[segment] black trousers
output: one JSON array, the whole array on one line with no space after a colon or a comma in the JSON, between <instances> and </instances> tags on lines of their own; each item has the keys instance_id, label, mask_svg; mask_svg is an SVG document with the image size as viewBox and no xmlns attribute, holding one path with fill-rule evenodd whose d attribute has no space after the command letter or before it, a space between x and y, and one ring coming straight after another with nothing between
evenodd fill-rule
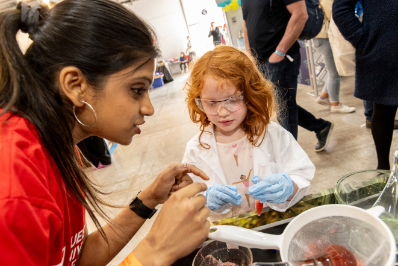
<instances>
[{"instance_id":1,"label":"black trousers","mask_svg":"<svg viewBox=\"0 0 398 266\"><path fill-rule=\"evenodd\" d=\"M187 63L180 63L180 66L181 70L185 70L187 67Z\"/></svg>"},{"instance_id":2,"label":"black trousers","mask_svg":"<svg viewBox=\"0 0 398 266\"><path fill-rule=\"evenodd\" d=\"M390 170L390 166L389 159L391 144L393 135L395 115L397 110L397 106L391 106L379 104L374 103L372 120L371 124L371 128L373 137L375 144L378 161L378 165L377 169L381 169ZM398 147L393 147L394 150L398 148Z\"/></svg>"}]
</instances>

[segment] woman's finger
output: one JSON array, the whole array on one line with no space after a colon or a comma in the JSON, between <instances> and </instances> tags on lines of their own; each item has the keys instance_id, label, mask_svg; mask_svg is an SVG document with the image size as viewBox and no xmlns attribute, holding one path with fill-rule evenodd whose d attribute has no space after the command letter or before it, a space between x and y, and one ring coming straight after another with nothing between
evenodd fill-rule
<instances>
[{"instance_id":1,"label":"woman's finger","mask_svg":"<svg viewBox=\"0 0 398 266\"><path fill-rule=\"evenodd\" d=\"M188 172L188 173L192 173L197 176L198 176L204 180L209 180L209 178L203 171L196 167L197 166L187 164Z\"/></svg>"},{"instance_id":2,"label":"woman's finger","mask_svg":"<svg viewBox=\"0 0 398 266\"><path fill-rule=\"evenodd\" d=\"M204 180L209 180L209 178L203 171L196 167L196 166L185 163L181 164L173 164L171 169L174 173L173 174L173 178L182 173L192 173L197 176L198 176Z\"/></svg>"},{"instance_id":3,"label":"woman's finger","mask_svg":"<svg viewBox=\"0 0 398 266\"><path fill-rule=\"evenodd\" d=\"M207 190L207 185L203 183L199 182L194 182L196 183L191 184L180 190L175 194L179 194L179 196L184 197L191 198L198 194L198 193L203 192Z\"/></svg>"},{"instance_id":4,"label":"woman's finger","mask_svg":"<svg viewBox=\"0 0 398 266\"><path fill-rule=\"evenodd\" d=\"M183 182L182 182L179 184L172 187L173 190L176 191L177 191L193 183L194 182L185 181Z\"/></svg>"},{"instance_id":5,"label":"woman's finger","mask_svg":"<svg viewBox=\"0 0 398 266\"><path fill-rule=\"evenodd\" d=\"M177 180L175 181L177 181L176 184L179 184L184 182L188 182L193 183L193 181L191 177L186 173L182 174L181 178Z\"/></svg>"},{"instance_id":6,"label":"woman's finger","mask_svg":"<svg viewBox=\"0 0 398 266\"><path fill-rule=\"evenodd\" d=\"M199 212L199 216L198 214L199 219L204 221L204 223L206 222L208 217L209 217L210 213L210 209L206 206L204 206Z\"/></svg>"},{"instance_id":7,"label":"woman's finger","mask_svg":"<svg viewBox=\"0 0 398 266\"><path fill-rule=\"evenodd\" d=\"M191 198L191 201L194 206L199 210L201 210L206 205L207 201L206 197L203 195L198 195L195 197Z\"/></svg>"}]
</instances>

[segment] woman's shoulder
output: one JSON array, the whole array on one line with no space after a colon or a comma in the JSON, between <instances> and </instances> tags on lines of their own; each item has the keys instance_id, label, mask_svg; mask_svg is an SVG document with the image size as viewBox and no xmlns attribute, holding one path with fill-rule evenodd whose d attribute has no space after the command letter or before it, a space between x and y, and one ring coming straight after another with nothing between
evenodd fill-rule
<instances>
[{"instance_id":1,"label":"woman's shoulder","mask_svg":"<svg viewBox=\"0 0 398 266\"><path fill-rule=\"evenodd\" d=\"M36 129L32 123L28 119L17 114L11 113L4 113L0 118L0 137L1 151L4 152L6 147L14 149L14 151L19 150L28 151L33 149L38 148L42 149L42 146L39 135ZM29 151L25 154L28 155Z\"/></svg>"},{"instance_id":2,"label":"woman's shoulder","mask_svg":"<svg viewBox=\"0 0 398 266\"><path fill-rule=\"evenodd\" d=\"M50 177L54 177L58 174L54 169L52 162L47 153L33 124L23 117L14 114L6 113L0 117L0 158L0 175L2 178L2 188L0 191L0 198L37 197L40 195L39 190L46 191L50 185L49 182Z\"/></svg>"}]
</instances>

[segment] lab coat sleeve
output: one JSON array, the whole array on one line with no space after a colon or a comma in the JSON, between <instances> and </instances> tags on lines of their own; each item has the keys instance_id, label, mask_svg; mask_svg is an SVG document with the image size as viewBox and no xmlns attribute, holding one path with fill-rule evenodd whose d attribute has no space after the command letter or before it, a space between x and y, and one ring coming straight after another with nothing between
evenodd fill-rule
<instances>
[{"instance_id":1,"label":"lab coat sleeve","mask_svg":"<svg viewBox=\"0 0 398 266\"><path fill-rule=\"evenodd\" d=\"M284 212L291 207L301 200L304 196L308 194L310 189L310 182L313 178L315 173L315 167L305 152L289 132L281 128L280 137L278 144L280 150L280 154L281 170L289 175L294 183L298 186L298 190L295 196L289 201L282 203L267 203L271 208L276 210L280 212Z\"/></svg>"},{"instance_id":2,"label":"lab coat sleeve","mask_svg":"<svg viewBox=\"0 0 398 266\"><path fill-rule=\"evenodd\" d=\"M183 163L185 163L193 165L200 169L202 169L201 166L197 160L197 155L195 152L195 150L190 143L188 143L186 148L182 162ZM203 180L195 175L191 173L187 174L192 178L193 182L203 182Z\"/></svg>"},{"instance_id":3,"label":"lab coat sleeve","mask_svg":"<svg viewBox=\"0 0 398 266\"><path fill-rule=\"evenodd\" d=\"M195 149L191 142L188 142L184 155L182 162L183 163L185 163L193 165L202 170L202 166L200 162L201 161L196 159L198 158L197 153L198 149L197 148ZM188 173L188 175L192 178L193 182L200 182L204 183L209 186L208 182L204 182L204 180L197 176L191 173ZM197 194L200 194L205 195L205 192L201 192Z\"/></svg>"}]
</instances>

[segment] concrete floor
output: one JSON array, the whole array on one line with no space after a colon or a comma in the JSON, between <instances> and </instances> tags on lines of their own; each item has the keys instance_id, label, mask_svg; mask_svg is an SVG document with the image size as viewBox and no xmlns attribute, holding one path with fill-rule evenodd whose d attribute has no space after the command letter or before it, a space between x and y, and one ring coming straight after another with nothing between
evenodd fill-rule
<instances>
[{"instance_id":1,"label":"concrete floor","mask_svg":"<svg viewBox=\"0 0 398 266\"><path fill-rule=\"evenodd\" d=\"M141 127L142 134L134 137L133 142L128 146L118 146L112 156L112 165L108 167L93 172L93 177L101 186L103 191L112 192L106 199L110 203L121 205L127 205L137 193L151 183L157 175L168 165L173 162L181 162L185 149L186 143L198 132L198 126L190 121L184 100L186 95L182 89L189 73L174 75L174 81L162 87L150 91L150 95L155 111L155 115L146 119L146 123ZM311 112L316 116L335 123L333 134L326 150L318 154L313 150L317 141L315 134L299 127L298 142L307 153L317 169L315 176L311 184L311 194L333 187L338 179L350 172L368 169L373 169L378 165L371 131L364 126L365 120L363 113L364 109L361 101L353 96L354 90L354 77L342 78L340 97L341 102L347 105L357 107L356 113L342 114L331 113L329 108L315 103L313 97L307 94L311 90L309 86L299 85L297 98L299 105ZM156 216L146 222L137 234L109 265L118 265L135 247L139 242L149 231ZM398 131L395 129L390 158L394 150L398 148ZM111 217L117 214L121 209L110 209L109 213ZM90 231L94 229L93 225L89 223Z\"/></svg>"}]
</instances>

